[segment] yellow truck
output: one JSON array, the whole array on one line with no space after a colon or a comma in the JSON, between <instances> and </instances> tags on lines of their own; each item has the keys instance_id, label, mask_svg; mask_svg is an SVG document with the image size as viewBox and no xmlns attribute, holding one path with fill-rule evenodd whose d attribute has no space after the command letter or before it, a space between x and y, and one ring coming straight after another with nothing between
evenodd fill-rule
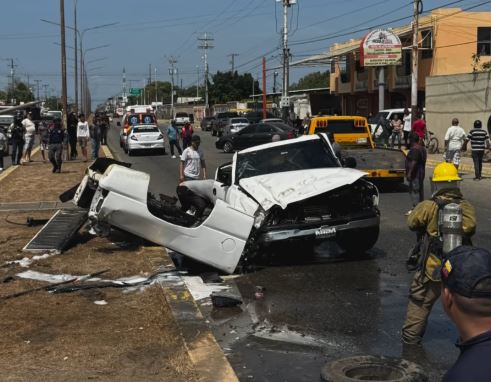
<instances>
[{"instance_id":1,"label":"yellow truck","mask_svg":"<svg viewBox=\"0 0 491 382\"><path fill-rule=\"evenodd\" d=\"M365 117L357 116L323 116L312 118L309 125L308 134L313 134L321 132L328 133L332 133L334 141L341 146L344 156L349 157L353 157L357 163L356 168L363 171L367 172L367 177L373 180L379 180L399 182L404 182L405 176L405 155L403 151L397 149L383 148L375 147L368 122Z\"/></svg>"}]
</instances>

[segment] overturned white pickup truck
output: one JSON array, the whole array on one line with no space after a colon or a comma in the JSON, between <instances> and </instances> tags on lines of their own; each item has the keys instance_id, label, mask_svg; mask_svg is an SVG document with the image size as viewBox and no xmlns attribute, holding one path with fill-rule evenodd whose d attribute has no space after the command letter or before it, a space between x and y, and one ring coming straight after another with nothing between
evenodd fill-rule
<instances>
[{"instance_id":1,"label":"overturned white pickup truck","mask_svg":"<svg viewBox=\"0 0 491 382\"><path fill-rule=\"evenodd\" d=\"M236 153L232 162L221 166L216 173L213 191L216 199L212 208L200 219L185 213L177 207L166 202L165 198L157 199L148 193L149 175L140 171L133 170L123 165L97 162L90 166L74 197L74 202L81 207L89 208L89 220L96 231L113 226L169 248L184 255L232 274L240 260L265 246L280 242L334 240L345 250L361 252L371 248L378 238L379 228L378 192L375 186L363 178L366 173L350 168L343 168L324 133L256 146Z\"/></svg>"}]
</instances>

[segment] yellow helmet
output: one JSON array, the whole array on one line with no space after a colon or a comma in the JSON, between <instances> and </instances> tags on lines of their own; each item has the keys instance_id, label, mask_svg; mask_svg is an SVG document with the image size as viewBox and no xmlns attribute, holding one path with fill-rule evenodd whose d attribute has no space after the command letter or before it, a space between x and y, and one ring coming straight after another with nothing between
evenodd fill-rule
<instances>
[{"instance_id":1,"label":"yellow helmet","mask_svg":"<svg viewBox=\"0 0 491 382\"><path fill-rule=\"evenodd\" d=\"M444 182L459 181L463 180L459 176L456 167L451 163L444 162L437 165L434 170L432 180L434 182Z\"/></svg>"}]
</instances>

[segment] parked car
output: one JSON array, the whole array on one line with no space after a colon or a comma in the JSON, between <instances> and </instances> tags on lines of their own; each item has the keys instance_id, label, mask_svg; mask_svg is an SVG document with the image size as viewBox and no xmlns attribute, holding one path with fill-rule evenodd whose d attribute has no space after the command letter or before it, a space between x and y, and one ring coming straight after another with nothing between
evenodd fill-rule
<instances>
[{"instance_id":1,"label":"parked car","mask_svg":"<svg viewBox=\"0 0 491 382\"><path fill-rule=\"evenodd\" d=\"M243 117L238 117L234 118L229 118L225 123L224 129L223 133L226 134L236 133L245 127L249 125L249 121L245 118Z\"/></svg>"},{"instance_id":2,"label":"parked car","mask_svg":"<svg viewBox=\"0 0 491 382\"><path fill-rule=\"evenodd\" d=\"M223 130L228 119L230 118L239 117L238 113L234 112L222 112L217 114L216 114L215 118L212 120L211 125L212 135L215 136L222 136L223 134Z\"/></svg>"},{"instance_id":3,"label":"parked car","mask_svg":"<svg viewBox=\"0 0 491 382\"><path fill-rule=\"evenodd\" d=\"M236 150L240 150L273 141L273 136L278 135L281 140L287 139L295 137L294 134L272 124L251 124L236 133L225 135L219 138L215 143L216 149L223 149L223 151L228 153Z\"/></svg>"},{"instance_id":4,"label":"parked car","mask_svg":"<svg viewBox=\"0 0 491 382\"><path fill-rule=\"evenodd\" d=\"M188 113L184 112L177 112L174 117L175 124L178 125L183 125L186 123L190 122L190 118Z\"/></svg>"},{"instance_id":5,"label":"parked car","mask_svg":"<svg viewBox=\"0 0 491 382\"><path fill-rule=\"evenodd\" d=\"M204 117L201 122L200 126L203 132L204 131L209 131L211 130L211 126L212 122L215 118L216 117Z\"/></svg>"},{"instance_id":6,"label":"parked car","mask_svg":"<svg viewBox=\"0 0 491 382\"><path fill-rule=\"evenodd\" d=\"M164 137L156 125L149 124L147 125L138 125L138 124L131 127L126 137L126 141L124 145L124 148L127 154L130 156L138 150L157 150L165 155Z\"/></svg>"},{"instance_id":7,"label":"parked car","mask_svg":"<svg viewBox=\"0 0 491 382\"><path fill-rule=\"evenodd\" d=\"M246 113L245 117L249 120L250 123L259 123L263 118L263 112L261 111L252 111L247 113ZM266 116L267 119L272 118L276 118L272 113L268 112L267 111Z\"/></svg>"},{"instance_id":8,"label":"parked car","mask_svg":"<svg viewBox=\"0 0 491 382\"><path fill-rule=\"evenodd\" d=\"M147 193L151 177L146 173L128 168L126 164L103 158L96 160L88 169L86 175L74 195L73 201L81 208L88 208L89 224L94 231L103 234L112 226L133 234L229 273L233 273L241 260L249 260L262 253L262 248L282 243L303 243L304 249L320 241L334 241L349 253L363 253L374 245L378 238L380 222L377 187L364 179L364 173L355 169L342 167L325 133L270 143L244 150L235 154L232 163L224 164L217 169L213 185L214 205L200 218L189 215L162 197L158 199Z\"/></svg>"},{"instance_id":9,"label":"parked car","mask_svg":"<svg viewBox=\"0 0 491 382\"><path fill-rule=\"evenodd\" d=\"M14 115L10 115L2 114L4 115L0 115L0 126L6 134L9 144L11 143L11 135L10 126L13 124L14 120Z\"/></svg>"}]
</instances>

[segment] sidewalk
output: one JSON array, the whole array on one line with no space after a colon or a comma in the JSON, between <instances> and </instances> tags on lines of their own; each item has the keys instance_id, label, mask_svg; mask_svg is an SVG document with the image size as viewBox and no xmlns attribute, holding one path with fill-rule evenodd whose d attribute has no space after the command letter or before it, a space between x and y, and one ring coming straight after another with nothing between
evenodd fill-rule
<instances>
[{"instance_id":1,"label":"sidewalk","mask_svg":"<svg viewBox=\"0 0 491 382\"><path fill-rule=\"evenodd\" d=\"M459 167L459 172L468 173L474 174L474 167L472 158L464 155L461 159L461 163ZM426 165L429 167L434 167L438 164L444 161L443 154L428 154L427 159ZM491 162L483 162L482 171L482 175L485 177L491 177Z\"/></svg>"},{"instance_id":2,"label":"sidewalk","mask_svg":"<svg viewBox=\"0 0 491 382\"><path fill-rule=\"evenodd\" d=\"M107 238L95 237L82 229L76 234L67 250L60 255L40 254L34 258L32 253L22 252L22 248L40 229L42 225L29 227L25 224L27 217L46 221L53 215L59 193L79 183L88 164L81 161L64 162L61 174L52 174L50 163L43 163L37 152L29 165L14 167L0 176L0 209L0 281L2 285L0 292L0 329L3 334L0 339L0 365L4 380L57 381L95 379L105 381L194 381L237 380L234 373L196 308L194 301L180 281L165 250L130 235L114 230ZM101 287L57 293L33 289L47 286L53 283L103 271L99 277L110 282L122 278L144 279L156 275L158 281L148 285L139 285L129 288ZM16 297L6 298L25 291L31 292ZM188 315L183 315L178 309L185 309Z\"/></svg>"}]
</instances>

